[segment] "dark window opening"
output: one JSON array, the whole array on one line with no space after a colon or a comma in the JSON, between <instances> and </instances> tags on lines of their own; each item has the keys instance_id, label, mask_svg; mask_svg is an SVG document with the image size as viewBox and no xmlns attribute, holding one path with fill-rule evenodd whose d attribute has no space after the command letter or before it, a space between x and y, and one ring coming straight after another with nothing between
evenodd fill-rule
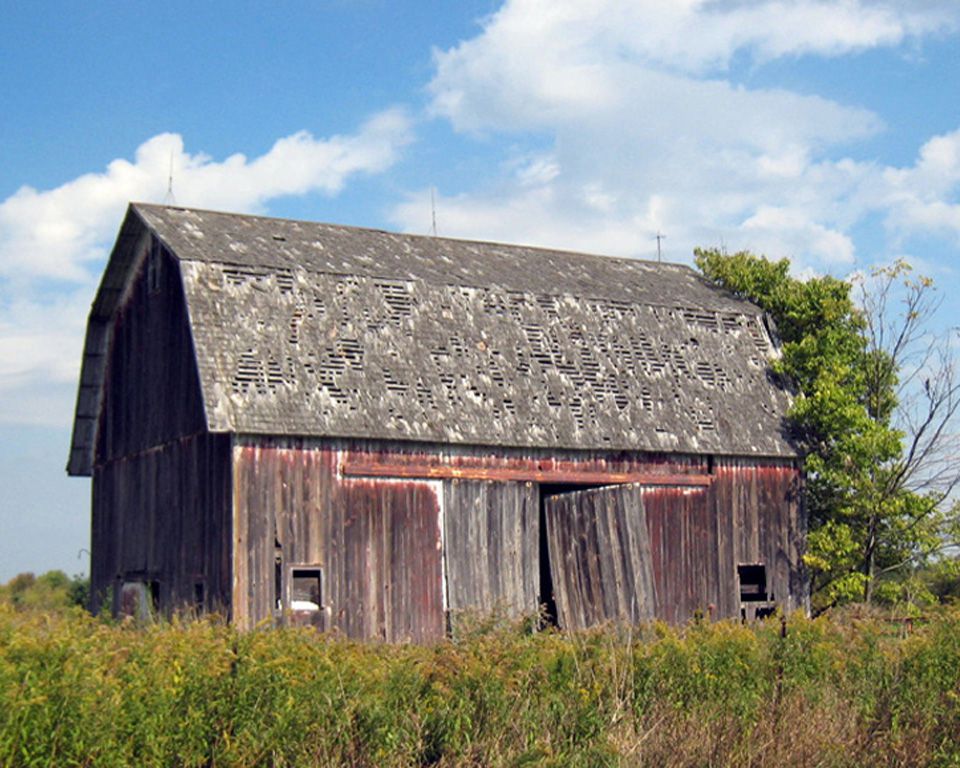
<instances>
[{"instance_id":1,"label":"dark window opening","mask_svg":"<svg viewBox=\"0 0 960 768\"><path fill-rule=\"evenodd\" d=\"M740 586L740 602L766 602L769 598L767 592L767 582L765 564L742 564L737 567Z\"/></svg>"},{"instance_id":2,"label":"dark window opening","mask_svg":"<svg viewBox=\"0 0 960 768\"><path fill-rule=\"evenodd\" d=\"M160 605L160 582L157 580L151 580L149 583L150 607L152 612L158 612Z\"/></svg>"},{"instance_id":3,"label":"dark window opening","mask_svg":"<svg viewBox=\"0 0 960 768\"><path fill-rule=\"evenodd\" d=\"M291 569L291 609L295 611L319 611L322 606L322 570L318 568L295 568Z\"/></svg>"},{"instance_id":4,"label":"dark window opening","mask_svg":"<svg viewBox=\"0 0 960 768\"><path fill-rule=\"evenodd\" d=\"M737 568L740 596L740 610L741 620L745 622L768 617L774 615L777 608L774 595L768 588L766 569L765 565L761 563L740 564Z\"/></svg>"}]
</instances>

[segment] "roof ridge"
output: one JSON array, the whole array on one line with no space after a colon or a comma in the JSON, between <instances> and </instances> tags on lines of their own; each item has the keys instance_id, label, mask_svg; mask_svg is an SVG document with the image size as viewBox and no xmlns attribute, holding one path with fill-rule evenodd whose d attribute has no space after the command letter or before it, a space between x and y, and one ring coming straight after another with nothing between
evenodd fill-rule
<instances>
[{"instance_id":1,"label":"roof ridge","mask_svg":"<svg viewBox=\"0 0 960 768\"><path fill-rule=\"evenodd\" d=\"M428 242L447 242L458 245L468 244L512 250L522 249L545 254L557 254L571 257L640 264L666 269L676 269L698 275L695 269L688 264L670 261L657 261L639 257L604 254L598 252L573 250L541 245L460 237L403 232L374 227L256 214L251 214L185 206L137 202L131 202L130 206L137 209L145 208L199 213L238 219L253 219L283 223L325 227L348 232L363 232Z\"/></svg>"}]
</instances>

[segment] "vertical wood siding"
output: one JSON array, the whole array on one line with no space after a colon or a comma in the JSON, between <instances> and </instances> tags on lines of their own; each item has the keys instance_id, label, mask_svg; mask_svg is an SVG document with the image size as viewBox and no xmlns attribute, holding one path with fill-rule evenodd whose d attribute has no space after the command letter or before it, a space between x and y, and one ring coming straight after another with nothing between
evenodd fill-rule
<instances>
[{"instance_id":1,"label":"vertical wood siding","mask_svg":"<svg viewBox=\"0 0 960 768\"><path fill-rule=\"evenodd\" d=\"M633 485L611 487L556 494L545 499L545 514L559 625L566 628L584 628L608 621L636 622L654 619L656 602L649 539L641 488Z\"/></svg>"},{"instance_id":2,"label":"vertical wood siding","mask_svg":"<svg viewBox=\"0 0 960 768\"><path fill-rule=\"evenodd\" d=\"M156 449L94 467L93 489L92 548L91 580L93 607L99 609L109 590L123 581L157 581L160 589L160 608L165 611L194 607L197 584L202 584L205 610L226 612L230 604L231 584L230 545L230 440L229 436L201 435L172 442Z\"/></svg>"},{"instance_id":3,"label":"vertical wood siding","mask_svg":"<svg viewBox=\"0 0 960 768\"><path fill-rule=\"evenodd\" d=\"M529 482L505 482L452 480L444 483L444 539L449 608L454 611L497 611L509 616L537 613L539 603L539 499L536 484Z\"/></svg>"},{"instance_id":4,"label":"vertical wood siding","mask_svg":"<svg viewBox=\"0 0 960 768\"><path fill-rule=\"evenodd\" d=\"M205 610L228 610L231 598L230 559L230 437L206 434L198 376L178 262L162 249L155 250L152 286L148 281L148 254L115 317L110 332L93 470L91 583L93 609L100 609L107 593L125 580L153 581L159 586L160 607L167 611L194 604L201 591Z\"/></svg>"},{"instance_id":5,"label":"vertical wood siding","mask_svg":"<svg viewBox=\"0 0 960 768\"><path fill-rule=\"evenodd\" d=\"M788 462L758 459L720 458L716 463L713 490L718 517L729 521L731 538L730 555L734 572L737 564L761 562L766 565L768 589L778 603L788 610L805 607L806 577L801 561L804 530L803 512L801 504L801 479L799 471Z\"/></svg>"},{"instance_id":6,"label":"vertical wood siding","mask_svg":"<svg viewBox=\"0 0 960 768\"><path fill-rule=\"evenodd\" d=\"M260 446L238 446L234 453L235 584L234 613L241 625L250 626L274 615L275 601L274 568L277 542L286 572L288 567L298 564L321 566L323 573L324 611L316 617L320 628L336 628L351 637L421 642L437 639L444 635L442 559L440 532L440 496L436 482L340 479L336 475L337 450Z\"/></svg>"},{"instance_id":7,"label":"vertical wood siding","mask_svg":"<svg viewBox=\"0 0 960 768\"><path fill-rule=\"evenodd\" d=\"M729 577L723 580L719 573L720 550L729 543L724 537L713 507L710 491L670 488L647 488L642 493L650 537L650 547L655 585L656 602L655 611L657 617L672 623L686 621L698 611L707 612L711 605L718 606L720 593L724 588L732 593L735 588Z\"/></svg>"},{"instance_id":8,"label":"vertical wood siding","mask_svg":"<svg viewBox=\"0 0 960 768\"><path fill-rule=\"evenodd\" d=\"M192 339L178 262L161 249L157 253L156 281L152 291L147 278L147 259L132 283L128 297L115 316L108 348L101 416L97 433L96 463L133 455L182 437L203 431L206 425Z\"/></svg>"},{"instance_id":9,"label":"vertical wood siding","mask_svg":"<svg viewBox=\"0 0 960 768\"><path fill-rule=\"evenodd\" d=\"M273 571L277 541L286 565L297 563L323 567L325 611L313 619L316 625L357 637L423 641L442 636L444 597L450 610L503 610L514 615L535 610L540 599L539 567L545 555L538 544L541 487L535 482L447 479L433 480L345 477L338 470L348 462L404 466L506 469L516 471L637 471L670 474L709 473L708 487L618 486L605 496L552 484L547 490L565 506L549 544L555 590L566 590L561 620L573 628L616 616L654 617L680 623L701 612L724 618L739 616L738 564L763 562L776 600L788 610L803 606L804 584L800 562L801 522L799 470L789 461L735 459L590 453L544 456L542 452L499 451L390 443L242 437L234 451L235 578L234 613L245 626L273 616L275 601Z\"/></svg>"}]
</instances>

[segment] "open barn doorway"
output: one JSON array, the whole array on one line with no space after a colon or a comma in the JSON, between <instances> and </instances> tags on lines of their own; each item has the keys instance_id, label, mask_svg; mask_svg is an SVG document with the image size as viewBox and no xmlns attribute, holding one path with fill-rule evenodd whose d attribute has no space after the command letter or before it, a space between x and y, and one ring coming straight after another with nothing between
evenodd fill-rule
<instances>
[{"instance_id":1,"label":"open barn doorway","mask_svg":"<svg viewBox=\"0 0 960 768\"><path fill-rule=\"evenodd\" d=\"M561 495L601 487L596 484L540 484L539 489L539 602L541 614L541 624L545 627L558 625L557 610L554 591L554 580L551 564L551 556L547 531L546 504L548 499ZM562 558L562 553L554 553L554 559Z\"/></svg>"},{"instance_id":2,"label":"open barn doorway","mask_svg":"<svg viewBox=\"0 0 960 768\"><path fill-rule=\"evenodd\" d=\"M655 601L649 538L642 499L642 486L636 484L610 485L544 485L540 489L540 602L544 606L545 620L565 629L579 629L610 621L627 621L634 623L653 618Z\"/></svg>"}]
</instances>

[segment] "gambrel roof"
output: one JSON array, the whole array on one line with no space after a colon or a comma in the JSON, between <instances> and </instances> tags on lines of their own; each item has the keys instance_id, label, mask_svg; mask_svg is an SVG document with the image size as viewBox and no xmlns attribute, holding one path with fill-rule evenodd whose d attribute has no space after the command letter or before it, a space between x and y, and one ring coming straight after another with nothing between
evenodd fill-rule
<instances>
[{"instance_id":1,"label":"gambrel roof","mask_svg":"<svg viewBox=\"0 0 960 768\"><path fill-rule=\"evenodd\" d=\"M134 203L129 209L90 315L70 470L90 470L111 318L143 258L150 236L173 256L182 276L208 428L213 432L368 438L462 444L577 449L618 449L737 455L793 456L783 422L790 398L768 369L776 349L759 308L709 284L689 267L510 245L389 233L383 231Z\"/></svg>"}]
</instances>

